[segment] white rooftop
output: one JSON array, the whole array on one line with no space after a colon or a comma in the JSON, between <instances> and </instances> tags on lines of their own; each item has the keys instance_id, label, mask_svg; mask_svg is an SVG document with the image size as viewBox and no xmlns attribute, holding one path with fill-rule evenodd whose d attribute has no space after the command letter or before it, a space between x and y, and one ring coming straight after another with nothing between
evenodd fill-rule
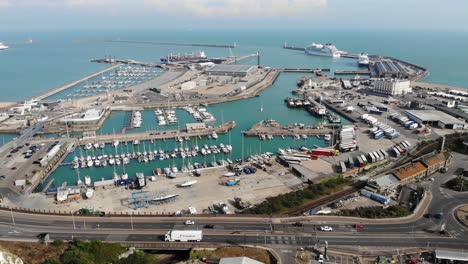
<instances>
[{"instance_id":1,"label":"white rooftop","mask_svg":"<svg viewBox=\"0 0 468 264\"><path fill-rule=\"evenodd\" d=\"M265 264L262 262L260 262L247 257L231 257L227 258L222 258L219 263L220 264Z\"/></svg>"},{"instance_id":2,"label":"white rooftop","mask_svg":"<svg viewBox=\"0 0 468 264\"><path fill-rule=\"evenodd\" d=\"M405 112L408 114L413 116L423 121L424 122L430 122L441 121L445 124L456 124L465 123L455 117L441 111L437 110L406 110Z\"/></svg>"}]
</instances>

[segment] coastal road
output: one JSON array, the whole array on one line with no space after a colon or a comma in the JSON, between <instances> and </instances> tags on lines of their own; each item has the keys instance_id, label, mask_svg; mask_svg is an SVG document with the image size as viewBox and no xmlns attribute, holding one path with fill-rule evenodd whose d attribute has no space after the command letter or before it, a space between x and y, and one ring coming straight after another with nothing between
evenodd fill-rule
<instances>
[{"instance_id":1,"label":"coastal road","mask_svg":"<svg viewBox=\"0 0 468 264\"><path fill-rule=\"evenodd\" d=\"M432 193L433 198L428 208L429 214L443 213L444 217L440 220L433 217L423 217L408 223L399 223L395 219L377 223L367 220L362 220L363 228L356 230L353 226L357 221L338 217L317 218L312 216L300 226L296 226L292 223L280 222L287 219L270 218L228 217L219 216L209 217L192 217L196 225L184 225L185 220L189 217L149 217L145 216L137 217L87 217L75 215L63 216L22 213L6 210L0 210L0 239L6 240L17 239L35 239L38 234L44 232L49 233L52 239L70 239L74 238L89 239L96 238L104 241L121 242L158 242L163 243L161 236L169 230L178 229L197 229L204 230L203 242L208 243L279 245L291 245L302 246L313 245L326 240L331 246L350 245L385 247L436 247L460 249L468 249L468 230L464 227L454 218L453 213L456 208L462 204L468 204L468 195L452 191L443 187L443 183L454 176L455 170L467 162L466 157L461 155L455 154L453 167L445 174L438 173L433 176L435 180L423 182L422 186ZM318 230L321 225L328 225L335 229L331 232L323 232ZM439 233L441 226L445 226L445 234ZM206 224L211 224L214 228L206 228Z\"/></svg>"}]
</instances>

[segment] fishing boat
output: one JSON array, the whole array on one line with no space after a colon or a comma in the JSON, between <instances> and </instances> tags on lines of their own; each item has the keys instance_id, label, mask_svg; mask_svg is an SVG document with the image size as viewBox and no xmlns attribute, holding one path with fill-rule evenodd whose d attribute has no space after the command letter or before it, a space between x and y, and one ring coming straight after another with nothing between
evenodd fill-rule
<instances>
[{"instance_id":1,"label":"fishing boat","mask_svg":"<svg viewBox=\"0 0 468 264\"><path fill-rule=\"evenodd\" d=\"M88 174L87 176L85 176L84 182L86 186L90 186L92 182L91 183L91 178Z\"/></svg>"}]
</instances>

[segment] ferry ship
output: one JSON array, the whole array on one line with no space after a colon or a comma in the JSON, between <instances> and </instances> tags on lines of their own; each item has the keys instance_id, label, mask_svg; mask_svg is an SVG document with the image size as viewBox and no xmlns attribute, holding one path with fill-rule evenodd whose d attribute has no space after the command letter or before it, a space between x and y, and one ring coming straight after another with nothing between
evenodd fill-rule
<instances>
[{"instance_id":1,"label":"ferry ship","mask_svg":"<svg viewBox=\"0 0 468 264\"><path fill-rule=\"evenodd\" d=\"M368 66L369 64L369 58L367 54L363 53L361 53L360 55L359 53L358 60L358 64L361 66Z\"/></svg>"},{"instance_id":2,"label":"ferry ship","mask_svg":"<svg viewBox=\"0 0 468 264\"><path fill-rule=\"evenodd\" d=\"M311 45L305 48L306 55L307 54L311 55L324 56L333 57L337 58L341 56L341 52L333 45L330 43L324 44L326 45L313 43Z\"/></svg>"},{"instance_id":3,"label":"ferry ship","mask_svg":"<svg viewBox=\"0 0 468 264\"><path fill-rule=\"evenodd\" d=\"M5 44L1 42L0 43L0 50L6 50L10 47Z\"/></svg>"},{"instance_id":4,"label":"ferry ship","mask_svg":"<svg viewBox=\"0 0 468 264\"><path fill-rule=\"evenodd\" d=\"M165 57L160 59L162 63L181 62L185 62L197 60L202 60L207 58L203 50L198 52L187 54L172 54L172 53Z\"/></svg>"}]
</instances>

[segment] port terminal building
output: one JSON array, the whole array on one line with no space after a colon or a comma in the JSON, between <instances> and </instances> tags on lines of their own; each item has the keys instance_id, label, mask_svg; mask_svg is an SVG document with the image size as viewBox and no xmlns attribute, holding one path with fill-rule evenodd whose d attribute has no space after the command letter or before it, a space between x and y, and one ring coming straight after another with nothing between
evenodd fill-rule
<instances>
[{"instance_id":1,"label":"port terminal building","mask_svg":"<svg viewBox=\"0 0 468 264\"><path fill-rule=\"evenodd\" d=\"M238 65L218 64L220 65L216 65L209 68L205 71L208 75L228 76L237 77L245 77L255 72L257 72L256 71L258 67L254 65Z\"/></svg>"},{"instance_id":2,"label":"port terminal building","mask_svg":"<svg viewBox=\"0 0 468 264\"><path fill-rule=\"evenodd\" d=\"M380 78L375 80L374 85L374 92L381 94L389 95L394 96L398 95L402 95L413 92L412 91L412 89L410 85L410 81L408 80L397 79L385 78Z\"/></svg>"},{"instance_id":3,"label":"port terminal building","mask_svg":"<svg viewBox=\"0 0 468 264\"><path fill-rule=\"evenodd\" d=\"M444 129L468 129L468 124L461 120L455 117L441 111L437 110L406 110L405 113L409 118L417 123L426 125L437 126Z\"/></svg>"}]
</instances>

